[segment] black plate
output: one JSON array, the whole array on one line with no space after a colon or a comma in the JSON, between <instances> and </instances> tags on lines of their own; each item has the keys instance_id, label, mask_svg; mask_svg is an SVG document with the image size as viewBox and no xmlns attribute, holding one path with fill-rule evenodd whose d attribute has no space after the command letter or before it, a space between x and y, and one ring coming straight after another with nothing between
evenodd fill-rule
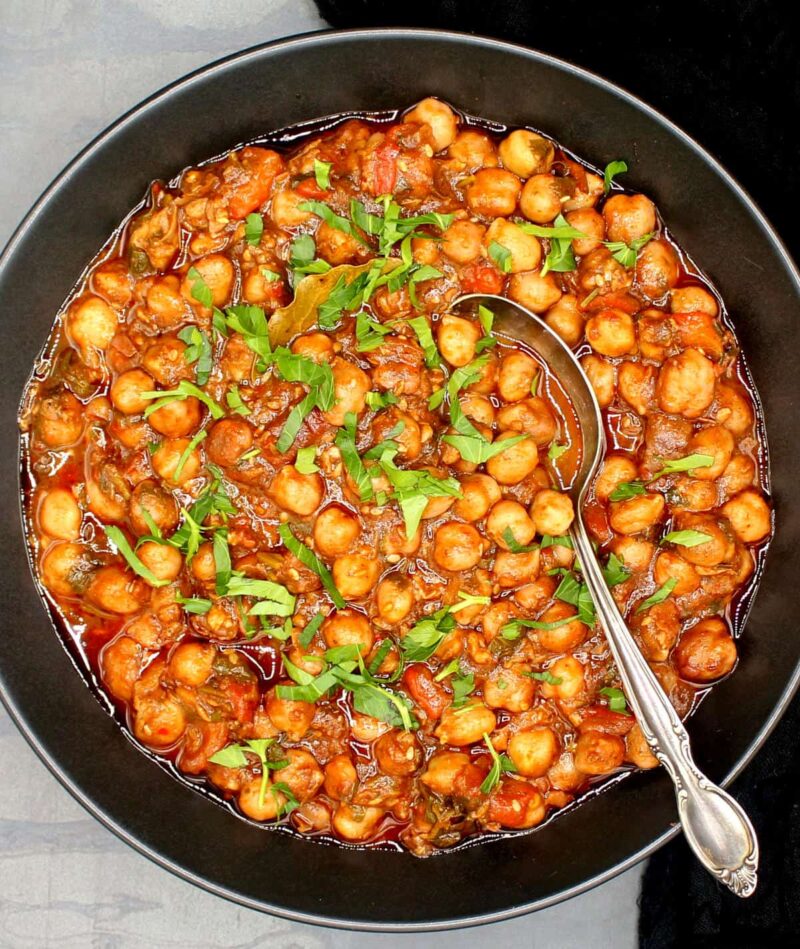
<instances>
[{"instance_id":1,"label":"black plate","mask_svg":"<svg viewBox=\"0 0 800 949\"><path fill-rule=\"evenodd\" d=\"M800 507L795 502L800 465L800 379L793 348L800 319L800 278L776 236L753 203L707 153L655 111L598 77L541 54L491 40L432 31L374 30L311 35L260 47L205 68L152 97L97 138L48 189L12 239L0 263L2 434L0 493L5 534L0 560L4 629L0 642L0 683L7 708L39 756L78 800L121 838L166 868L220 895L297 920L366 929L431 929L496 920L552 904L608 879L645 857L676 832L672 787L661 771L632 776L530 835L508 837L421 861L406 854L327 846L251 826L178 782L133 747L86 687L50 625L30 575L19 521L16 417L19 395L56 312L84 268L154 177L170 178L182 168L278 127L351 109L383 109L407 105L435 93L470 113L513 125L532 124L599 166L622 155L634 160L625 184L653 196L677 240L704 267L724 295L766 406L778 524L763 583L741 644L741 661L735 675L715 689L690 724L698 761L714 779L730 780L749 761L779 717L798 683L800 591L793 562L800 543Z\"/></svg>"}]
</instances>

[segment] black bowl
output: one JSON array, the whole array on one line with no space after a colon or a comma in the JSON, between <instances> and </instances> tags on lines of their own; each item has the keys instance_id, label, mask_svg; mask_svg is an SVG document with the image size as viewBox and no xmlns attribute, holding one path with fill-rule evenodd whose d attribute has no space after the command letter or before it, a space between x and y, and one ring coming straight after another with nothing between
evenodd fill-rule
<instances>
[{"instance_id":1,"label":"black bowl","mask_svg":"<svg viewBox=\"0 0 800 949\"><path fill-rule=\"evenodd\" d=\"M433 92L473 115L540 128L598 166L622 155L635 159L625 183L654 197L676 238L706 270L725 296L765 405L771 447L778 528L761 589L741 643L741 661L735 675L715 689L689 724L698 761L713 778L727 782L751 759L785 708L799 680L798 590L792 557L800 544L800 507L789 504L800 468L799 381L792 344L800 321L800 278L776 236L752 202L709 154L648 106L589 73L541 54L487 39L431 31L391 30L316 34L260 47L209 66L155 95L98 137L50 186L13 237L0 263L3 458L0 491L6 536L0 557L5 629L0 639L0 685L9 711L42 760L83 805L128 843L168 869L222 896L296 920L365 929L430 929L492 921L546 906L586 890L640 861L676 833L673 788L663 771L634 775L530 835L506 837L421 861L406 854L328 846L256 828L176 781L133 746L93 696L54 633L31 578L19 522L16 415L18 399L55 314L86 265L154 177L170 178L182 168L278 127L351 109L374 110L405 106Z\"/></svg>"}]
</instances>

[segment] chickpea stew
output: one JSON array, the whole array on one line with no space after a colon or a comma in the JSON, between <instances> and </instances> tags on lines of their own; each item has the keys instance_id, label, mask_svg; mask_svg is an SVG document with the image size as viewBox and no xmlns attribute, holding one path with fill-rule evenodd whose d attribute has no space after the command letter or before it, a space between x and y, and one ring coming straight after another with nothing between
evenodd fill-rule
<instances>
[{"instance_id":1,"label":"chickpea stew","mask_svg":"<svg viewBox=\"0 0 800 949\"><path fill-rule=\"evenodd\" d=\"M340 119L239 149L151 187L146 201L113 236L65 305L25 395L21 418L25 514L35 572L64 636L109 709L156 760L253 821L354 844L402 847L421 857L481 834L532 828L610 776L657 765L628 706L567 535L575 513L566 489L582 449L568 394L524 346L494 334L490 309L453 311L454 298L469 292L505 294L545 319L577 352L603 407L610 449L583 512L610 585L644 653L679 712L687 715L705 688L734 669L738 634L772 530L763 419L718 293L671 239L650 199L621 189L622 160L598 173L537 131L503 129L461 116L443 102L428 98L403 114Z\"/></svg>"}]
</instances>

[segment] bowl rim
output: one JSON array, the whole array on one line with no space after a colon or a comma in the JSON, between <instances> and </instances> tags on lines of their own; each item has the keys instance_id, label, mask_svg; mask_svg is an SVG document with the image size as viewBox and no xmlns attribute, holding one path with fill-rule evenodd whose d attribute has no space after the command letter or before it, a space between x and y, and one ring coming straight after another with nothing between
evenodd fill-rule
<instances>
[{"instance_id":1,"label":"bowl rim","mask_svg":"<svg viewBox=\"0 0 800 949\"><path fill-rule=\"evenodd\" d=\"M92 138L49 183L11 234L0 256L0 277L22 239L35 225L42 210L65 182L121 129L152 107L196 83L269 52L335 44L339 39L359 37L369 41L378 38L438 40L482 47L529 58L598 86L649 116L698 155L742 201L780 258L800 298L800 272L785 245L752 197L710 152L658 110L624 88L591 71L536 49L483 35L457 31L410 27L379 27L309 31L254 45L211 61L170 82L134 105ZM410 933L442 931L485 925L522 916L552 906L595 888L637 865L679 834L680 827L677 821L667 831L617 864L553 895L501 910L434 922L370 922L303 912L271 904L266 900L255 900L196 874L137 838L94 801L57 764L28 725L24 712L7 693L0 677L0 698L9 716L42 763L79 804L124 843L174 875L209 892L245 907L301 923L349 931ZM727 787L753 759L785 713L800 684L800 666L798 662L783 692L751 743L719 783Z\"/></svg>"}]
</instances>

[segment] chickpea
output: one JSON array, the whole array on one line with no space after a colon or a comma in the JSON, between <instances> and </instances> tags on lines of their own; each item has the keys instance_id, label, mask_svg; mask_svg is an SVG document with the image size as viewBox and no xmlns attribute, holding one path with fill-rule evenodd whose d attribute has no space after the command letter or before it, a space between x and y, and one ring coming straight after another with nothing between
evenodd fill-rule
<instances>
[{"instance_id":1,"label":"chickpea","mask_svg":"<svg viewBox=\"0 0 800 949\"><path fill-rule=\"evenodd\" d=\"M717 317L719 310L717 302L713 295L704 288L697 286L690 286L670 290L670 309L672 313L702 312L712 317Z\"/></svg>"},{"instance_id":2,"label":"chickpea","mask_svg":"<svg viewBox=\"0 0 800 949\"><path fill-rule=\"evenodd\" d=\"M638 362L624 361L618 367L618 390L621 397L641 416L649 415L652 410L655 398L655 390L658 370L654 367Z\"/></svg>"},{"instance_id":3,"label":"chickpea","mask_svg":"<svg viewBox=\"0 0 800 949\"><path fill-rule=\"evenodd\" d=\"M460 397L460 401L462 410L467 417L481 424L490 428L494 425L496 417L495 409L490 399L485 396L476 393L468 392Z\"/></svg>"},{"instance_id":4,"label":"chickpea","mask_svg":"<svg viewBox=\"0 0 800 949\"><path fill-rule=\"evenodd\" d=\"M215 253L200 258L194 262L193 266L211 292L213 305L220 308L230 301L235 275L233 264L227 256ZM200 306L192 294L192 287L196 281L188 276L188 271L182 280L181 291L185 299L195 306Z\"/></svg>"},{"instance_id":5,"label":"chickpea","mask_svg":"<svg viewBox=\"0 0 800 949\"><path fill-rule=\"evenodd\" d=\"M516 542L523 546L530 544L533 539L535 532L534 525L523 506L514 500L500 500L494 505L489 513L486 524L486 533L497 545L504 549L509 549L509 544L504 538L505 531L510 531Z\"/></svg>"},{"instance_id":6,"label":"chickpea","mask_svg":"<svg viewBox=\"0 0 800 949\"><path fill-rule=\"evenodd\" d=\"M496 356L490 356L487 362L483 365L477 378L468 388L467 392L477 393L485 395L491 395L495 390L499 373L499 361Z\"/></svg>"},{"instance_id":7,"label":"chickpea","mask_svg":"<svg viewBox=\"0 0 800 949\"><path fill-rule=\"evenodd\" d=\"M368 655L374 646L374 636L371 625L367 617L353 609L346 608L330 614L322 624L321 631L328 648L351 645L356 645L363 656Z\"/></svg>"},{"instance_id":8,"label":"chickpea","mask_svg":"<svg viewBox=\"0 0 800 949\"><path fill-rule=\"evenodd\" d=\"M462 524L454 521L450 521L437 528L434 538L433 557L439 567L451 571L461 571L470 569L478 564L484 552L483 542L477 530L469 524Z\"/></svg>"},{"instance_id":9,"label":"chickpea","mask_svg":"<svg viewBox=\"0 0 800 949\"><path fill-rule=\"evenodd\" d=\"M451 796L456 788L460 778L472 765L468 755L460 752L440 751L433 755L428 762L426 770L421 777L421 781L434 792L443 796Z\"/></svg>"},{"instance_id":10,"label":"chickpea","mask_svg":"<svg viewBox=\"0 0 800 949\"><path fill-rule=\"evenodd\" d=\"M686 561L676 551L664 550L658 554L654 568L654 580L660 589L668 580L675 579L677 582L672 591L675 596L683 596L691 593L700 588L700 578L694 566Z\"/></svg>"},{"instance_id":11,"label":"chickpea","mask_svg":"<svg viewBox=\"0 0 800 949\"><path fill-rule=\"evenodd\" d=\"M332 828L339 837L349 841L362 841L366 840L375 834L379 823L383 817L384 811L380 808L372 806L362 806L340 803L335 810L332 821Z\"/></svg>"},{"instance_id":12,"label":"chickpea","mask_svg":"<svg viewBox=\"0 0 800 949\"><path fill-rule=\"evenodd\" d=\"M144 651L139 643L125 635L116 638L103 649L100 656L100 669L103 682L115 698L130 702L133 696L133 687L141 672L145 657Z\"/></svg>"},{"instance_id":13,"label":"chickpea","mask_svg":"<svg viewBox=\"0 0 800 949\"><path fill-rule=\"evenodd\" d=\"M114 614L125 615L139 612L147 598L147 588L143 581L138 580L132 573L116 565L109 565L100 568L93 576L86 591L87 598L101 609Z\"/></svg>"},{"instance_id":14,"label":"chickpea","mask_svg":"<svg viewBox=\"0 0 800 949\"><path fill-rule=\"evenodd\" d=\"M573 656L564 656L550 665L548 669L554 679L558 679L558 683L542 683L541 692L545 698L555 698L562 701L571 701L585 689L585 675L584 668L581 662Z\"/></svg>"},{"instance_id":15,"label":"chickpea","mask_svg":"<svg viewBox=\"0 0 800 949\"><path fill-rule=\"evenodd\" d=\"M654 300L662 297L675 286L679 276L679 260L676 252L666 240L651 240L639 253L636 263L636 279L639 289L647 296Z\"/></svg>"},{"instance_id":16,"label":"chickpea","mask_svg":"<svg viewBox=\"0 0 800 949\"><path fill-rule=\"evenodd\" d=\"M325 556L336 556L346 553L360 536L360 526L358 518L349 509L337 504L332 504L319 513L315 521L313 531L314 542L318 550Z\"/></svg>"},{"instance_id":17,"label":"chickpea","mask_svg":"<svg viewBox=\"0 0 800 949\"><path fill-rule=\"evenodd\" d=\"M355 740L364 743L369 743L374 741L389 730L391 726L384 722L371 716L359 713L354 713L352 717L351 730L352 735Z\"/></svg>"},{"instance_id":18,"label":"chickpea","mask_svg":"<svg viewBox=\"0 0 800 949\"><path fill-rule=\"evenodd\" d=\"M163 441L151 455L151 463L154 471L161 479L182 486L199 475L202 465L201 457L197 448L192 449L185 458L180 473L177 469L185 453L190 446L190 440L186 438L171 438Z\"/></svg>"},{"instance_id":19,"label":"chickpea","mask_svg":"<svg viewBox=\"0 0 800 949\"><path fill-rule=\"evenodd\" d=\"M672 506L674 511L707 511L719 505L717 485L711 481L705 481L683 475L679 475L674 481L672 496Z\"/></svg>"},{"instance_id":20,"label":"chickpea","mask_svg":"<svg viewBox=\"0 0 800 949\"><path fill-rule=\"evenodd\" d=\"M65 390L44 396L39 402L35 424L35 433L48 448L59 449L68 447L76 443L81 437L84 426L84 408L71 392Z\"/></svg>"},{"instance_id":21,"label":"chickpea","mask_svg":"<svg viewBox=\"0 0 800 949\"><path fill-rule=\"evenodd\" d=\"M571 294L565 294L545 312L545 322L553 330L571 347L577 346L584 334L584 319L579 309L577 298Z\"/></svg>"},{"instance_id":22,"label":"chickpea","mask_svg":"<svg viewBox=\"0 0 800 949\"><path fill-rule=\"evenodd\" d=\"M331 362L334 352L333 343L329 335L319 332L305 334L295 339L291 346L291 351L297 355L301 355L317 363Z\"/></svg>"},{"instance_id":23,"label":"chickpea","mask_svg":"<svg viewBox=\"0 0 800 949\"><path fill-rule=\"evenodd\" d=\"M609 497L618 486L637 479L638 475L638 468L635 462L627 456L616 454L608 454L604 460L600 472L595 480L594 491L596 498L603 503L608 502Z\"/></svg>"},{"instance_id":24,"label":"chickpea","mask_svg":"<svg viewBox=\"0 0 800 949\"><path fill-rule=\"evenodd\" d=\"M567 533L574 519L574 509L572 501L568 495L555 490L545 489L537 493L531 508L531 516L536 532L541 535L561 536Z\"/></svg>"},{"instance_id":25,"label":"chickpea","mask_svg":"<svg viewBox=\"0 0 800 949\"><path fill-rule=\"evenodd\" d=\"M362 251L362 246L356 238L323 221L318 227L315 237L318 255L334 266L354 263L360 258Z\"/></svg>"},{"instance_id":26,"label":"chickpea","mask_svg":"<svg viewBox=\"0 0 800 949\"><path fill-rule=\"evenodd\" d=\"M539 567L539 556L538 551L532 551L520 553L511 553L501 549L496 556L492 573L494 582L502 589L511 589L530 582L535 577Z\"/></svg>"},{"instance_id":27,"label":"chickpea","mask_svg":"<svg viewBox=\"0 0 800 949\"><path fill-rule=\"evenodd\" d=\"M504 167L520 177L526 179L536 174L545 174L550 171L554 158L555 152L553 143L532 131L527 129L518 129L511 133L499 144L499 155Z\"/></svg>"},{"instance_id":28,"label":"chickpea","mask_svg":"<svg viewBox=\"0 0 800 949\"><path fill-rule=\"evenodd\" d=\"M481 328L475 322L445 313L438 325L437 332L437 339L440 352L444 359L452 366L457 367L465 366L475 357L475 346L482 334Z\"/></svg>"},{"instance_id":29,"label":"chickpea","mask_svg":"<svg viewBox=\"0 0 800 949\"><path fill-rule=\"evenodd\" d=\"M150 527L143 513L146 512L148 516L164 534L170 534L177 526L179 518L177 505L171 493L167 492L151 479L139 483L133 491L129 504L129 517L132 526L137 535L150 534Z\"/></svg>"},{"instance_id":30,"label":"chickpea","mask_svg":"<svg viewBox=\"0 0 800 949\"><path fill-rule=\"evenodd\" d=\"M627 290L633 280L633 275L623 264L614 258L610 250L602 246L595 249L579 260L577 276L579 289L587 294L598 292L602 294L613 293Z\"/></svg>"},{"instance_id":31,"label":"chickpea","mask_svg":"<svg viewBox=\"0 0 800 949\"><path fill-rule=\"evenodd\" d=\"M200 545L195 555L192 559L190 568L193 577L202 583L208 583L214 581L216 577L216 565L213 550L212 542L208 541Z\"/></svg>"},{"instance_id":32,"label":"chickpea","mask_svg":"<svg viewBox=\"0 0 800 949\"><path fill-rule=\"evenodd\" d=\"M505 402L515 402L530 396L533 380L540 368L538 363L529 355L520 351L516 351L507 355L501 360L497 385L500 396Z\"/></svg>"},{"instance_id":33,"label":"chickpea","mask_svg":"<svg viewBox=\"0 0 800 949\"><path fill-rule=\"evenodd\" d=\"M605 236L605 223L602 216L592 208L581 208L564 214L568 224L584 234L586 238L574 238L573 247L575 253L580 256L585 256L600 246Z\"/></svg>"},{"instance_id":34,"label":"chickpea","mask_svg":"<svg viewBox=\"0 0 800 949\"><path fill-rule=\"evenodd\" d=\"M422 123L430 128L436 153L447 149L455 141L457 133L457 120L455 115L448 105L433 97L429 97L419 102L405 117L405 121Z\"/></svg>"},{"instance_id":35,"label":"chickpea","mask_svg":"<svg viewBox=\"0 0 800 949\"><path fill-rule=\"evenodd\" d=\"M606 201L602 212L609 241L622 241L627 244L652 232L656 226L656 216L655 207L650 199L642 195L613 195Z\"/></svg>"},{"instance_id":36,"label":"chickpea","mask_svg":"<svg viewBox=\"0 0 800 949\"><path fill-rule=\"evenodd\" d=\"M575 767L584 774L593 775L602 775L612 772L622 765L625 753L625 746L623 740L619 736L606 734L595 730L589 730L579 735L575 750Z\"/></svg>"},{"instance_id":37,"label":"chickpea","mask_svg":"<svg viewBox=\"0 0 800 949\"><path fill-rule=\"evenodd\" d=\"M332 571L335 585L345 599L359 599L368 595L375 587L380 571L378 562L372 557L362 554L345 554L336 558L333 564Z\"/></svg>"},{"instance_id":38,"label":"chickpea","mask_svg":"<svg viewBox=\"0 0 800 949\"><path fill-rule=\"evenodd\" d=\"M157 432L171 438L177 438L194 433L200 425L202 411L200 401L192 396L182 400L175 400L166 404L152 412L148 420L152 428Z\"/></svg>"},{"instance_id":39,"label":"chickpea","mask_svg":"<svg viewBox=\"0 0 800 949\"><path fill-rule=\"evenodd\" d=\"M552 411L546 402L538 397L530 397L503 407L497 412L497 423L501 430L527 433L539 447L548 445L557 434L557 423Z\"/></svg>"},{"instance_id":40,"label":"chickpea","mask_svg":"<svg viewBox=\"0 0 800 949\"><path fill-rule=\"evenodd\" d=\"M116 409L126 415L139 415L151 404L151 400L142 397L142 393L154 390L156 385L152 377L141 369L131 369L119 375L112 385L109 392L112 403Z\"/></svg>"},{"instance_id":41,"label":"chickpea","mask_svg":"<svg viewBox=\"0 0 800 949\"><path fill-rule=\"evenodd\" d=\"M730 673L737 661L737 648L725 622L717 616L702 620L684 632L674 652L675 667L680 677L691 682L705 683L714 681Z\"/></svg>"},{"instance_id":42,"label":"chickpea","mask_svg":"<svg viewBox=\"0 0 800 949\"><path fill-rule=\"evenodd\" d=\"M748 455L739 454L732 457L719 479L718 483L723 500L727 500L740 491L753 485L756 474L755 463Z\"/></svg>"},{"instance_id":43,"label":"chickpea","mask_svg":"<svg viewBox=\"0 0 800 949\"><path fill-rule=\"evenodd\" d=\"M614 539L610 545L612 550L629 570L635 573L644 573L650 565L656 546L650 541L634 537L623 536Z\"/></svg>"},{"instance_id":44,"label":"chickpea","mask_svg":"<svg viewBox=\"0 0 800 949\"><path fill-rule=\"evenodd\" d=\"M532 679L512 670L499 667L484 681L483 690L483 698L486 705L490 708L496 709L500 708L515 713L526 711L532 707L535 695L535 684Z\"/></svg>"},{"instance_id":45,"label":"chickpea","mask_svg":"<svg viewBox=\"0 0 800 949\"><path fill-rule=\"evenodd\" d=\"M131 286L132 278L125 261L118 259L104 262L94 269L90 276L90 287L110 303L119 308L124 308L130 301L132 297L132 291Z\"/></svg>"},{"instance_id":46,"label":"chickpea","mask_svg":"<svg viewBox=\"0 0 800 949\"><path fill-rule=\"evenodd\" d=\"M619 357L634 351L636 344L636 340L634 324L632 317L622 310L609 308L601 311L587 321L585 329L586 338L594 350L602 355L612 357Z\"/></svg>"},{"instance_id":47,"label":"chickpea","mask_svg":"<svg viewBox=\"0 0 800 949\"><path fill-rule=\"evenodd\" d=\"M544 725L515 733L508 742L508 754L520 774L526 777L543 777L555 761L560 751L559 740L552 728Z\"/></svg>"},{"instance_id":48,"label":"chickpea","mask_svg":"<svg viewBox=\"0 0 800 949\"><path fill-rule=\"evenodd\" d=\"M323 772L313 754L305 749L285 749L284 754L289 763L278 771L276 780L286 784L295 797L302 803L313 798L322 785L324 780Z\"/></svg>"},{"instance_id":49,"label":"chickpea","mask_svg":"<svg viewBox=\"0 0 800 949\"><path fill-rule=\"evenodd\" d=\"M573 619L551 629L541 629L536 632L540 645L549 652L560 653L566 653L578 647L586 638L589 632L588 627L577 619ZM541 622L548 624L576 616L576 610L574 606L557 600L553 605L546 610L540 617Z\"/></svg>"},{"instance_id":50,"label":"chickpea","mask_svg":"<svg viewBox=\"0 0 800 949\"><path fill-rule=\"evenodd\" d=\"M641 533L648 530L660 521L665 509L665 500L661 494L649 493L633 497L623 501L611 503L609 521L612 529L618 533L627 535Z\"/></svg>"},{"instance_id":51,"label":"chickpea","mask_svg":"<svg viewBox=\"0 0 800 949\"><path fill-rule=\"evenodd\" d=\"M394 625L403 621L411 611L415 602L413 587L408 577L398 574L391 574L381 580L376 589L376 605L379 617L385 622Z\"/></svg>"},{"instance_id":52,"label":"chickpea","mask_svg":"<svg viewBox=\"0 0 800 949\"><path fill-rule=\"evenodd\" d=\"M477 260L481 255L485 227L469 220L459 220L454 222L443 233L443 239L440 246L443 253L451 260L459 264L466 264Z\"/></svg>"},{"instance_id":53,"label":"chickpea","mask_svg":"<svg viewBox=\"0 0 800 949\"><path fill-rule=\"evenodd\" d=\"M753 411L749 401L739 388L725 384L720 384L717 388L716 396L717 406L715 417L716 422L723 425L737 437L741 437L751 432L754 421Z\"/></svg>"},{"instance_id":54,"label":"chickpea","mask_svg":"<svg viewBox=\"0 0 800 949\"><path fill-rule=\"evenodd\" d=\"M495 455L486 462L486 470L500 485L510 485L517 484L529 476L538 465L538 452L534 440L526 437L524 440L512 445L507 449ZM519 436L514 432L501 432L494 443L500 442Z\"/></svg>"},{"instance_id":55,"label":"chickpea","mask_svg":"<svg viewBox=\"0 0 800 949\"><path fill-rule=\"evenodd\" d=\"M233 467L240 459L253 446L253 430L249 423L243 419L225 418L216 422L211 426L205 446L206 453L210 461L222 467Z\"/></svg>"},{"instance_id":56,"label":"chickpea","mask_svg":"<svg viewBox=\"0 0 800 949\"><path fill-rule=\"evenodd\" d=\"M139 557L142 562L154 575L157 579L170 581L175 580L180 573L183 565L183 559L180 551L170 545L160 544L152 542L146 542L137 551Z\"/></svg>"},{"instance_id":57,"label":"chickpea","mask_svg":"<svg viewBox=\"0 0 800 949\"><path fill-rule=\"evenodd\" d=\"M134 722L134 735L141 742L152 747L167 748L175 744L182 736L186 727L186 716L181 706L174 700L165 696L158 700L152 699L137 706ZM134 699L136 694L134 686Z\"/></svg>"},{"instance_id":58,"label":"chickpea","mask_svg":"<svg viewBox=\"0 0 800 949\"><path fill-rule=\"evenodd\" d=\"M173 337L163 337L146 349L142 357L142 366L159 384L172 387L178 384L180 380L194 378L194 369L185 358L186 344Z\"/></svg>"},{"instance_id":59,"label":"chickpea","mask_svg":"<svg viewBox=\"0 0 800 949\"><path fill-rule=\"evenodd\" d=\"M495 480L488 475L480 474L473 474L463 479L461 483L461 498L455 501L453 508L454 512L462 519L468 521L477 521L484 518L493 504L501 498L501 489Z\"/></svg>"},{"instance_id":60,"label":"chickpea","mask_svg":"<svg viewBox=\"0 0 800 949\"><path fill-rule=\"evenodd\" d=\"M469 129L458 133L455 140L448 149L448 157L467 171L474 171L481 168L496 167L498 162L495 146L491 139L484 133Z\"/></svg>"},{"instance_id":61,"label":"chickpea","mask_svg":"<svg viewBox=\"0 0 800 949\"><path fill-rule=\"evenodd\" d=\"M371 382L369 376L359 367L343 358L337 357L333 360L332 367L334 382L335 403L332 408L323 414L326 421L335 426L342 426L347 413L352 412L358 415L364 410L366 403L366 394L371 388Z\"/></svg>"},{"instance_id":62,"label":"chickpea","mask_svg":"<svg viewBox=\"0 0 800 949\"><path fill-rule=\"evenodd\" d=\"M548 174L536 174L528 179L523 187L520 199L520 210L527 219L538 224L550 224L561 211L564 200L574 193L574 183L572 179L558 178Z\"/></svg>"},{"instance_id":63,"label":"chickpea","mask_svg":"<svg viewBox=\"0 0 800 949\"><path fill-rule=\"evenodd\" d=\"M444 744L460 747L472 744L481 740L484 733L488 734L492 732L496 725L496 718L494 713L482 703L476 702L455 710L449 708L444 711L440 723L435 732L436 737Z\"/></svg>"},{"instance_id":64,"label":"chickpea","mask_svg":"<svg viewBox=\"0 0 800 949\"><path fill-rule=\"evenodd\" d=\"M695 469L692 476L696 479L713 481L720 477L732 458L735 447L735 442L732 434L724 427L715 425L699 430L692 438L689 444L689 454L699 453L712 456L714 460L710 466Z\"/></svg>"},{"instance_id":65,"label":"chickpea","mask_svg":"<svg viewBox=\"0 0 800 949\"><path fill-rule=\"evenodd\" d=\"M516 302L536 314L543 314L560 300L563 292L551 272L542 277L539 271L524 272L512 274L509 280L508 289L508 296Z\"/></svg>"},{"instance_id":66,"label":"chickpea","mask_svg":"<svg viewBox=\"0 0 800 949\"><path fill-rule=\"evenodd\" d=\"M729 563L733 560L736 550L735 542L731 534L731 528L726 520L719 520L713 516L698 514L682 514L676 519L675 530L692 529L705 534L708 540L692 547L681 548L681 556L694 565L702 567L714 567L721 563Z\"/></svg>"},{"instance_id":67,"label":"chickpea","mask_svg":"<svg viewBox=\"0 0 800 949\"><path fill-rule=\"evenodd\" d=\"M217 657L217 650L214 645L207 643L197 643L192 642L179 644L170 657L168 666L170 674L181 683L193 687L198 687L204 684L213 674L213 667Z\"/></svg>"},{"instance_id":68,"label":"chickpea","mask_svg":"<svg viewBox=\"0 0 800 949\"><path fill-rule=\"evenodd\" d=\"M514 213L521 190L521 184L517 176L508 171L497 168L485 168L476 172L473 179L465 188L465 198L468 206L473 214L488 217L507 217Z\"/></svg>"},{"instance_id":69,"label":"chickpea","mask_svg":"<svg viewBox=\"0 0 800 949\"><path fill-rule=\"evenodd\" d=\"M650 749L640 726L637 721L625 737L625 759L637 767L643 769L652 769L660 763Z\"/></svg>"},{"instance_id":70,"label":"chickpea","mask_svg":"<svg viewBox=\"0 0 800 949\"><path fill-rule=\"evenodd\" d=\"M269 489L270 496L276 504L284 510L306 517L314 513L320 505L324 497L325 489L324 483L319 473L302 474L292 465L286 465L278 471L273 479Z\"/></svg>"},{"instance_id":71,"label":"chickpea","mask_svg":"<svg viewBox=\"0 0 800 949\"><path fill-rule=\"evenodd\" d=\"M348 754L340 754L333 757L324 767L324 793L335 800L341 801L350 799L356 790L358 783L358 775L355 767Z\"/></svg>"},{"instance_id":72,"label":"chickpea","mask_svg":"<svg viewBox=\"0 0 800 949\"><path fill-rule=\"evenodd\" d=\"M163 330L176 328L186 317L186 312L184 302L180 292L180 280L174 276L155 278L147 291L146 296L147 309L154 319L155 324L158 328Z\"/></svg>"},{"instance_id":73,"label":"chickpea","mask_svg":"<svg viewBox=\"0 0 800 949\"><path fill-rule=\"evenodd\" d=\"M265 709L271 723L278 731L286 733L290 740L299 741L310 728L316 712L315 704L311 703L278 698L273 689L266 694ZM285 681L281 685L292 685L291 681Z\"/></svg>"},{"instance_id":74,"label":"chickpea","mask_svg":"<svg viewBox=\"0 0 800 949\"><path fill-rule=\"evenodd\" d=\"M736 495L722 506L721 512L729 521L737 538L744 543L757 543L769 535L771 528L771 512L767 503L759 491L754 488L749 488Z\"/></svg>"},{"instance_id":75,"label":"chickpea","mask_svg":"<svg viewBox=\"0 0 800 949\"><path fill-rule=\"evenodd\" d=\"M535 270L540 264L542 253L540 242L534 235L527 234L516 224L504 218L496 218L489 227L484 240L487 252L493 240L511 253L509 273L516 273Z\"/></svg>"},{"instance_id":76,"label":"chickpea","mask_svg":"<svg viewBox=\"0 0 800 949\"><path fill-rule=\"evenodd\" d=\"M100 297L89 295L82 299L69 313L67 320L67 328L71 338L82 352L86 353L92 350L106 351L118 329L118 318L116 312Z\"/></svg>"},{"instance_id":77,"label":"chickpea","mask_svg":"<svg viewBox=\"0 0 800 949\"><path fill-rule=\"evenodd\" d=\"M601 408L607 408L613 400L616 386L615 374L616 374L615 366L600 357L591 354L583 357L580 361L594 391Z\"/></svg>"},{"instance_id":78,"label":"chickpea","mask_svg":"<svg viewBox=\"0 0 800 949\"><path fill-rule=\"evenodd\" d=\"M38 510L38 519L41 530L51 537L62 540L75 540L79 537L82 515L79 506L73 495L69 490L62 488L52 488L41 499Z\"/></svg>"},{"instance_id":79,"label":"chickpea","mask_svg":"<svg viewBox=\"0 0 800 949\"><path fill-rule=\"evenodd\" d=\"M274 194L272 200L269 213L274 224L280 228L292 228L301 226L313 218L312 211L302 210L300 206L308 201L308 198L289 188L287 189Z\"/></svg>"},{"instance_id":80,"label":"chickpea","mask_svg":"<svg viewBox=\"0 0 800 949\"><path fill-rule=\"evenodd\" d=\"M273 821L278 818L279 810L286 804L286 798L281 794L271 789L268 784L262 795L262 779L260 775L246 781L240 790L238 796L238 803L239 807L246 817L260 822Z\"/></svg>"},{"instance_id":81,"label":"chickpea","mask_svg":"<svg viewBox=\"0 0 800 949\"><path fill-rule=\"evenodd\" d=\"M585 191L578 187L576 181L574 195L564 202L563 207L566 212L593 208L604 194L604 181L602 177L590 172L585 172L586 184Z\"/></svg>"},{"instance_id":82,"label":"chickpea","mask_svg":"<svg viewBox=\"0 0 800 949\"><path fill-rule=\"evenodd\" d=\"M376 741L373 749L376 761L380 770L386 774L400 777L413 774L419 767L422 760L422 750L413 733L403 731L393 730L383 735Z\"/></svg>"},{"instance_id":83,"label":"chickpea","mask_svg":"<svg viewBox=\"0 0 800 949\"><path fill-rule=\"evenodd\" d=\"M125 495L118 490L119 484L116 480L112 481L106 478L106 468L118 474L114 466L104 466L100 473L99 479L87 475L86 486L86 501L90 511L104 521L119 521L123 519L126 511Z\"/></svg>"},{"instance_id":84,"label":"chickpea","mask_svg":"<svg viewBox=\"0 0 800 949\"><path fill-rule=\"evenodd\" d=\"M713 364L697 350L690 348L675 356L669 357L661 368L657 385L657 396L660 407L664 412L692 419L701 416L709 407L714 399L716 377Z\"/></svg>"}]
</instances>

